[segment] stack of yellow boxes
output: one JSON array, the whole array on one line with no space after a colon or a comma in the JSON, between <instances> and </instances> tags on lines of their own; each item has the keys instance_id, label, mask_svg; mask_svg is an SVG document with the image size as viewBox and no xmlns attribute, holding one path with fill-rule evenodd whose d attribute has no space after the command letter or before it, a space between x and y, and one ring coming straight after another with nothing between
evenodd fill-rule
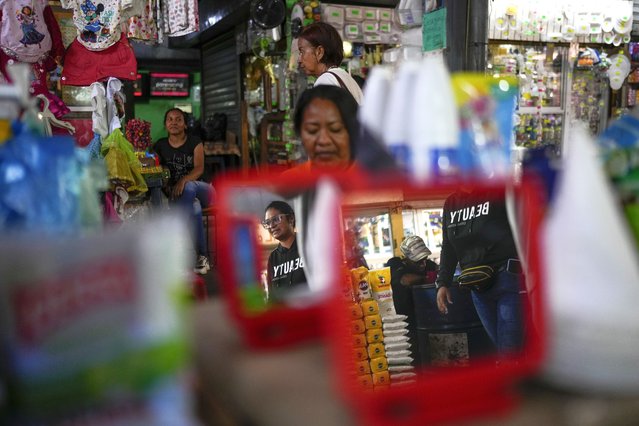
<instances>
[{"instance_id":1,"label":"stack of yellow boxes","mask_svg":"<svg viewBox=\"0 0 639 426\"><path fill-rule=\"evenodd\" d=\"M367 388L378 388L390 385L390 379L384 344L384 338L381 318L377 301L373 300L368 281L368 270L364 268L358 268L351 271L352 279L356 302L352 303L350 307L352 322L353 339L355 351L356 369L360 383Z\"/></svg>"}]
</instances>

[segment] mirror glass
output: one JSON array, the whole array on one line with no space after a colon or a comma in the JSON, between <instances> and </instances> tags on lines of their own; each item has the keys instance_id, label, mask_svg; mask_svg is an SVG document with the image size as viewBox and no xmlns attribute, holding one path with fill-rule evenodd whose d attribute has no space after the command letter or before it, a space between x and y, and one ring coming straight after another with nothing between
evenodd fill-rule
<instances>
[{"instance_id":1,"label":"mirror glass","mask_svg":"<svg viewBox=\"0 0 639 426\"><path fill-rule=\"evenodd\" d=\"M345 264L350 272L352 291L345 301L350 322L355 363L353 367L362 386L372 388L413 383L421 371L437 367L468 367L478 362L499 365L502 360L523 357L527 332L524 317L530 312L520 252L525 251L526 235L520 230L514 233L506 212L504 189L468 188L460 191L452 187L442 191L425 190L361 191L345 193L342 206ZM438 305L436 283L443 261L450 272L450 282L446 290L450 299L442 311ZM448 210L443 209L448 197L452 200ZM513 222L523 222L513 214ZM486 272L492 276L483 280ZM517 199L512 204L517 210ZM462 268L458 261L470 269Z\"/></svg>"},{"instance_id":2,"label":"mirror glass","mask_svg":"<svg viewBox=\"0 0 639 426\"><path fill-rule=\"evenodd\" d=\"M226 200L225 212L231 219L229 232L232 237L230 251L235 254L232 264L233 274L241 293L241 297L247 311L255 311L271 305L285 303L291 304L301 303L312 296L304 271L304 258L298 242L302 222L299 218L303 195L299 193L293 195L265 185L231 187Z\"/></svg>"}]
</instances>

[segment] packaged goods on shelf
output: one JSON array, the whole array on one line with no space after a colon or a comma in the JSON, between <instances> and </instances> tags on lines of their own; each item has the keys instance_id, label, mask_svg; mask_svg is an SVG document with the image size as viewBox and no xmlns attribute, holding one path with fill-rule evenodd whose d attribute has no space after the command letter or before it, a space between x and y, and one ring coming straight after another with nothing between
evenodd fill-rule
<instances>
[{"instance_id":1,"label":"packaged goods on shelf","mask_svg":"<svg viewBox=\"0 0 639 426\"><path fill-rule=\"evenodd\" d=\"M396 313L392 297L392 291L390 283L390 267L379 269L369 271L369 281L371 285L373 298L378 302L380 315L383 317L387 315L396 315Z\"/></svg>"}]
</instances>

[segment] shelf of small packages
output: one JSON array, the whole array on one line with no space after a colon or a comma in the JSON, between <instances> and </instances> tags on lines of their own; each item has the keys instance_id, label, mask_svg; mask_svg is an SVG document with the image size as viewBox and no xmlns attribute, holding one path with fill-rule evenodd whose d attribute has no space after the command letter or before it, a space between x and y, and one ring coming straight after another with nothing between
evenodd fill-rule
<instances>
[{"instance_id":1,"label":"shelf of small packages","mask_svg":"<svg viewBox=\"0 0 639 426\"><path fill-rule=\"evenodd\" d=\"M563 114L563 108L559 107L543 107L539 108L535 107L521 107L516 110L516 113L523 114L535 114L539 113L544 114Z\"/></svg>"}]
</instances>

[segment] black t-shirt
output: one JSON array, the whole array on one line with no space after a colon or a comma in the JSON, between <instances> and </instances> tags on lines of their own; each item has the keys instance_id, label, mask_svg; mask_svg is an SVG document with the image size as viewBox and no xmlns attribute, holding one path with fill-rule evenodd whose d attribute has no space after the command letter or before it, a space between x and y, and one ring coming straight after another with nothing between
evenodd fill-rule
<instances>
[{"instance_id":1,"label":"black t-shirt","mask_svg":"<svg viewBox=\"0 0 639 426\"><path fill-rule=\"evenodd\" d=\"M269 298L278 299L280 294L288 288L301 285L307 285L307 280L304 271L304 263L298 252L297 240L295 240L290 248L288 249L279 244L276 249L272 251L268 259L267 272L267 279L269 290Z\"/></svg>"},{"instance_id":2,"label":"black t-shirt","mask_svg":"<svg viewBox=\"0 0 639 426\"><path fill-rule=\"evenodd\" d=\"M458 261L462 269L481 265L498 266L510 258L518 258L517 252L507 215L503 190L485 190L466 193L459 191L449 196L444 205L443 214L443 238L440 265L440 271L437 281L450 286Z\"/></svg>"},{"instance_id":3,"label":"black t-shirt","mask_svg":"<svg viewBox=\"0 0 639 426\"><path fill-rule=\"evenodd\" d=\"M153 149L158 155L161 163L164 167L167 167L170 173L169 185L173 186L183 177L190 173L194 167L194 153L196 146L202 143L200 139L193 136L187 135L185 143L181 146L177 148L172 147L169 143L168 138L161 138L154 144Z\"/></svg>"}]
</instances>

